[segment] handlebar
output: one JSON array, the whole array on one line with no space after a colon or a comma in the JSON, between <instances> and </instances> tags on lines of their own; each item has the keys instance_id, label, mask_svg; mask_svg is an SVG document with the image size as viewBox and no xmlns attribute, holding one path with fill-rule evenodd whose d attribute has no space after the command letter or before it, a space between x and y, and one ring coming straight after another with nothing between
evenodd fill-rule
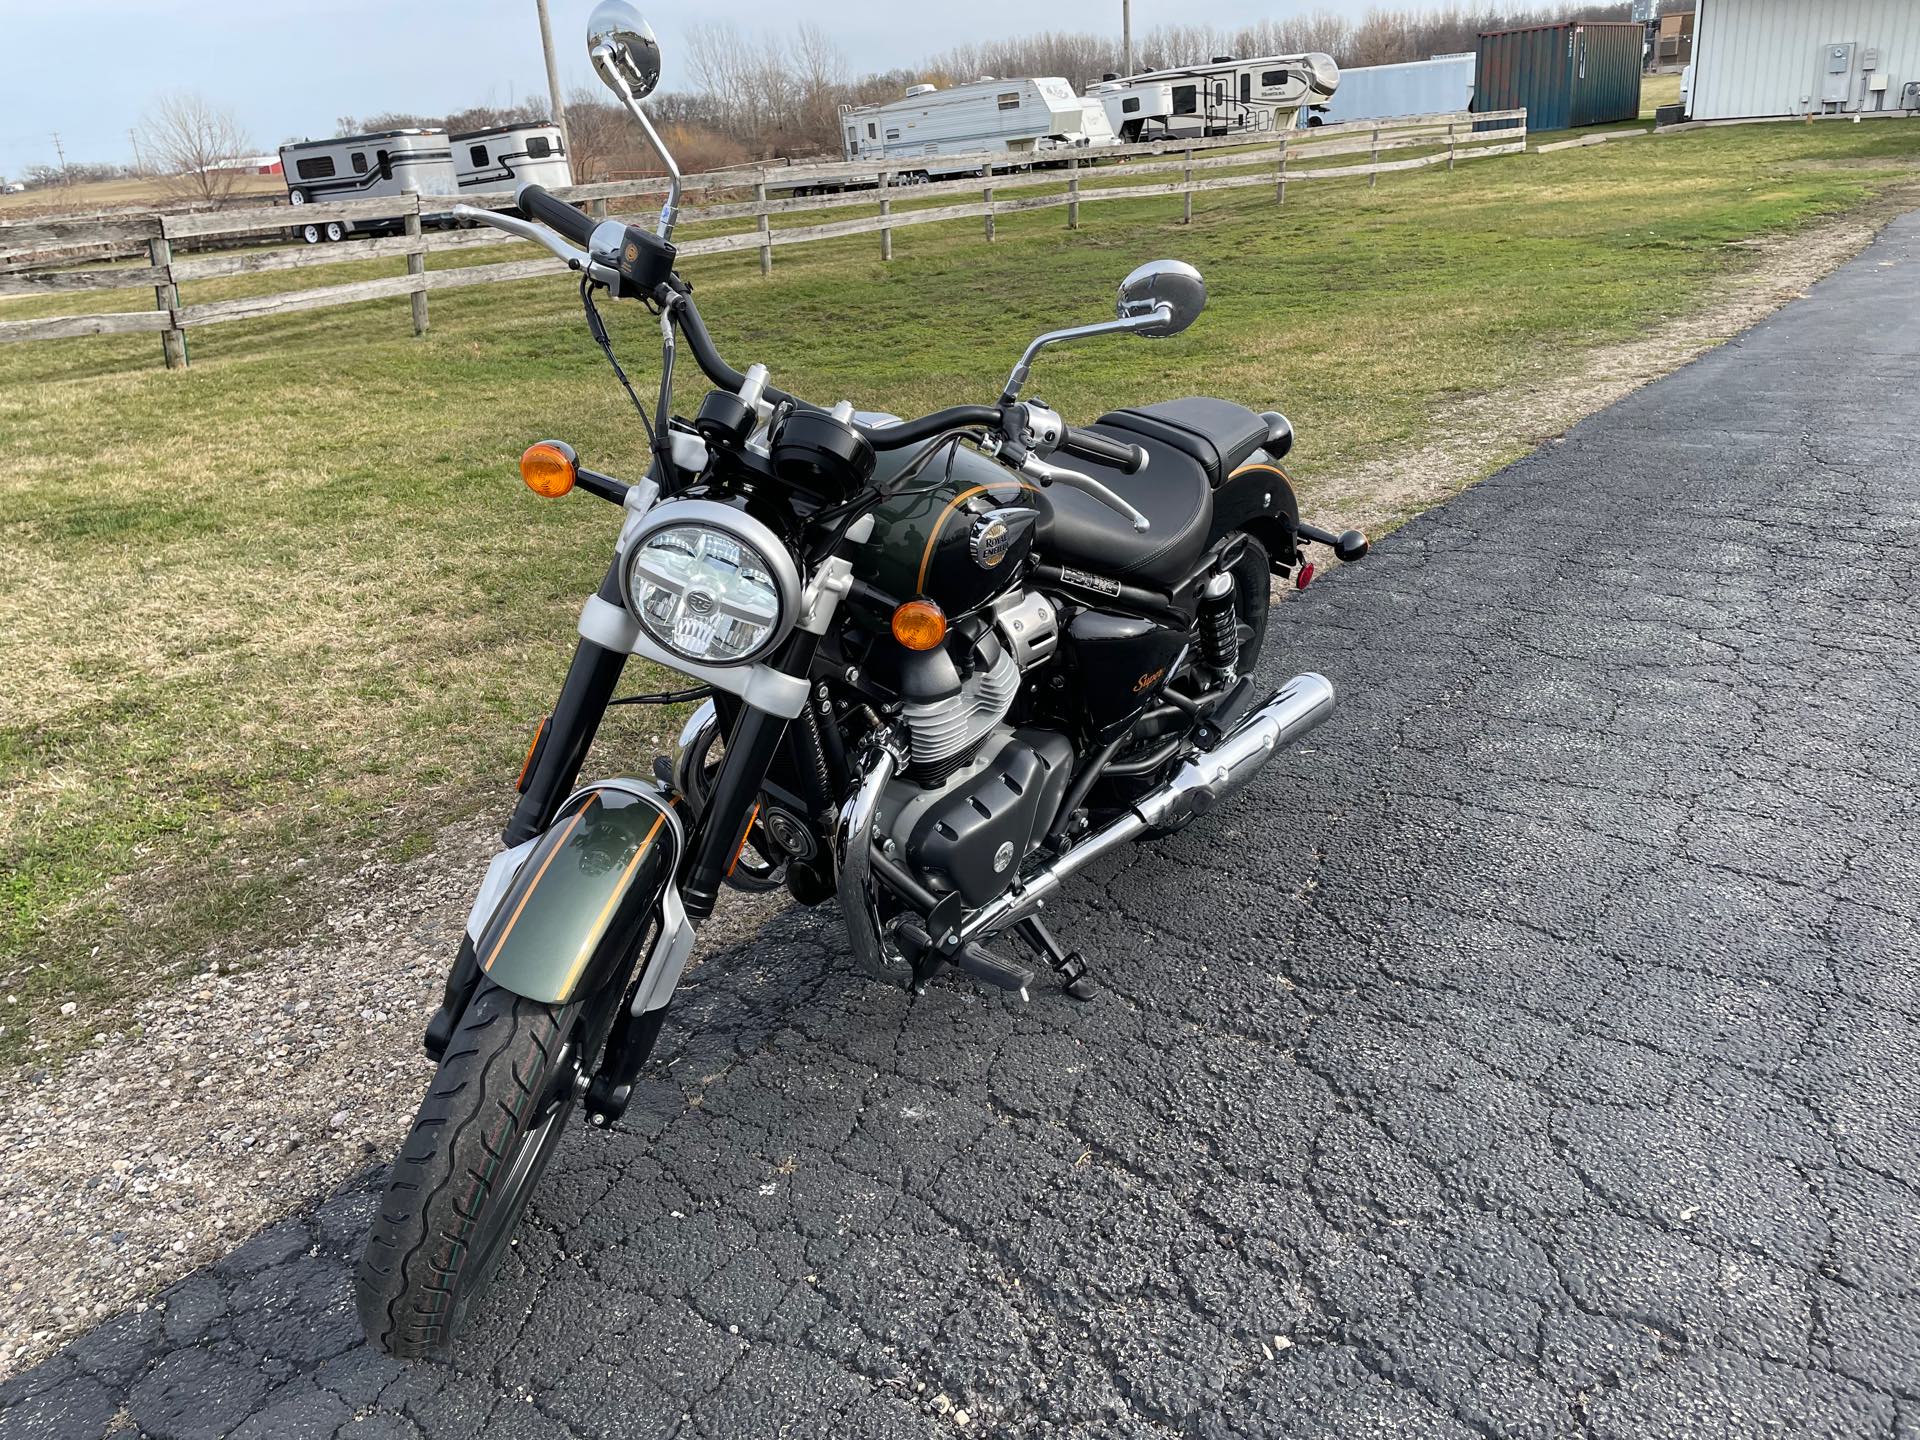
<instances>
[{"instance_id":1,"label":"handlebar","mask_svg":"<svg viewBox=\"0 0 1920 1440\"><path fill-rule=\"evenodd\" d=\"M877 426L854 426L875 450L895 450L926 441L944 433L971 428L997 429L1002 423L1002 410L996 406L960 404L908 421ZM737 395L747 378L721 356L685 282L674 276L667 283L675 293L669 297L662 286L662 302L671 304L673 316L700 370L714 385ZM525 181L515 191L515 206L526 220L549 228L577 246L587 249L592 235L601 223L534 183ZM1069 427L1060 448L1071 454L1133 474L1144 466L1148 457L1142 448ZM771 405L789 404L805 410L823 409L769 384L762 390L762 399Z\"/></svg>"},{"instance_id":2,"label":"handlebar","mask_svg":"<svg viewBox=\"0 0 1920 1440\"><path fill-rule=\"evenodd\" d=\"M1147 452L1139 445L1119 442L1087 430L1069 426L1065 431L1058 450L1082 459L1109 466L1129 475L1137 473L1147 464Z\"/></svg>"},{"instance_id":3,"label":"handlebar","mask_svg":"<svg viewBox=\"0 0 1920 1440\"><path fill-rule=\"evenodd\" d=\"M585 247L598 222L533 182L523 182L515 191L515 205L526 219L548 226L576 245Z\"/></svg>"}]
</instances>

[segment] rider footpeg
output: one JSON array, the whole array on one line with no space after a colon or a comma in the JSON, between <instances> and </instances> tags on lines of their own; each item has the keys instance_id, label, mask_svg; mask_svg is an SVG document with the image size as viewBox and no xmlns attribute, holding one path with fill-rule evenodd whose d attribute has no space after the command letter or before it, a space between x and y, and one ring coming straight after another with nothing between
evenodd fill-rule
<instances>
[{"instance_id":1,"label":"rider footpeg","mask_svg":"<svg viewBox=\"0 0 1920 1440\"><path fill-rule=\"evenodd\" d=\"M945 938L951 943L939 947L917 925L903 924L896 933L914 963L915 989L919 988L940 971L950 965L985 983L1020 995L1024 999L1033 980L1033 973L1028 969L994 954L975 942L959 942L950 934Z\"/></svg>"}]
</instances>

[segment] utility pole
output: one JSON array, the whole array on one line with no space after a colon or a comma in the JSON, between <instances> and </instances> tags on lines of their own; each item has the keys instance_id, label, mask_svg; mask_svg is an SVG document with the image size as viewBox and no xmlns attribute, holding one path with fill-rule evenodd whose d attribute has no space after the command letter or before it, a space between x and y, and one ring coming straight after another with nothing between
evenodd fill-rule
<instances>
[{"instance_id":1,"label":"utility pole","mask_svg":"<svg viewBox=\"0 0 1920 1440\"><path fill-rule=\"evenodd\" d=\"M70 177L68 171L68 167L59 133L55 130L52 134L52 140L55 148L61 174L61 183L64 188L70 186Z\"/></svg>"},{"instance_id":2,"label":"utility pole","mask_svg":"<svg viewBox=\"0 0 1920 1440\"><path fill-rule=\"evenodd\" d=\"M1131 75L1134 71L1131 38L1131 0L1122 0L1123 32L1123 75Z\"/></svg>"},{"instance_id":3,"label":"utility pole","mask_svg":"<svg viewBox=\"0 0 1920 1440\"><path fill-rule=\"evenodd\" d=\"M128 133L134 156L134 169L136 174L144 174L144 167L140 154L138 134L137 129L130 127Z\"/></svg>"},{"instance_id":4,"label":"utility pole","mask_svg":"<svg viewBox=\"0 0 1920 1440\"><path fill-rule=\"evenodd\" d=\"M552 119L561 132L562 148L571 155L572 148L565 115L564 103L555 54L549 13L548 0L536 0L541 35L551 99Z\"/></svg>"}]
</instances>

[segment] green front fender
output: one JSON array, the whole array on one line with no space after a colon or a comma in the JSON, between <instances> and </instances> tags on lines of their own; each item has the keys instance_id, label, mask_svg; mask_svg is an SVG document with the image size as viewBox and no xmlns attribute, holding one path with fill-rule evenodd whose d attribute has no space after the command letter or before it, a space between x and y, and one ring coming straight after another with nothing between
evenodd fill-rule
<instances>
[{"instance_id":1,"label":"green front fender","mask_svg":"<svg viewBox=\"0 0 1920 1440\"><path fill-rule=\"evenodd\" d=\"M593 992L613 974L632 967L663 888L673 883L683 842L679 820L667 798L644 781L608 781L581 790L562 806L552 825L534 843L484 929L476 949L481 969L493 983L537 1002L560 1004Z\"/></svg>"}]
</instances>

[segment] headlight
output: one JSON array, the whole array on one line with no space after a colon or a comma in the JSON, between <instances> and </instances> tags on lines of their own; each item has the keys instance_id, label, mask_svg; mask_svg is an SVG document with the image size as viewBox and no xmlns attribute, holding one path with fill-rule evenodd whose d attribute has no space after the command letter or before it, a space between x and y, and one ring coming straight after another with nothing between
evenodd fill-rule
<instances>
[{"instance_id":1,"label":"headlight","mask_svg":"<svg viewBox=\"0 0 1920 1440\"><path fill-rule=\"evenodd\" d=\"M724 666L748 663L763 657L787 636L800 609L800 579L792 558L771 529L743 513L709 500L678 500L655 506L628 546L623 569L626 605L647 635L672 655L696 664Z\"/></svg>"}]
</instances>

